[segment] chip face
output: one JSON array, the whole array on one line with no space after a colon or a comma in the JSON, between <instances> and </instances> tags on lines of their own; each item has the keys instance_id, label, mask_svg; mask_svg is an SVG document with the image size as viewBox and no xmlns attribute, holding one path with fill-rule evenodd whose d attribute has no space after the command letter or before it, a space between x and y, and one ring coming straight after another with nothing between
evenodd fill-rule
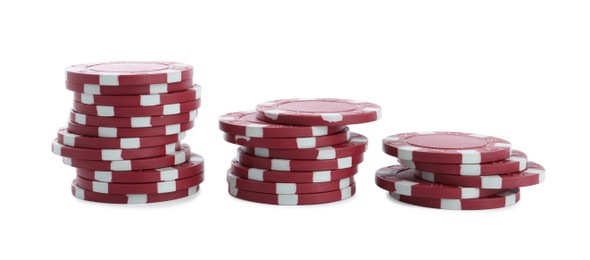
<instances>
[{"instance_id":1,"label":"chip face","mask_svg":"<svg viewBox=\"0 0 590 260\"><path fill-rule=\"evenodd\" d=\"M259 104L256 108L256 117L263 121L284 124L312 126L340 126L364 123L375 121L379 119L381 115L381 107L373 103L358 101L339 99L326 98L322 99L289 99L272 101Z\"/></svg>"},{"instance_id":2,"label":"chip face","mask_svg":"<svg viewBox=\"0 0 590 260\"><path fill-rule=\"evenodd\" d=\"M180 82L184 80L191 79L193 75L193 67L190 65L172 62L152 62L130 61L119 61L113 62L74 65L66 68L66 80L72 82L112 86L143 85Z\"/></svg>"},{"instance_id":3,"label":"chip face","mask_svg":"<svg viewBox=\"0 0 590 260\"><path fill-rule=\"evenodd\" d=\"M511 144L507 141L499 138L474 134L454 132L416 132L393 135L389 136L383 139L383 149L385 153L396 157L402 160L420 162L455 164L476 164L503 160L508 159L511 155Z\"/></svg>"}]
</instances>

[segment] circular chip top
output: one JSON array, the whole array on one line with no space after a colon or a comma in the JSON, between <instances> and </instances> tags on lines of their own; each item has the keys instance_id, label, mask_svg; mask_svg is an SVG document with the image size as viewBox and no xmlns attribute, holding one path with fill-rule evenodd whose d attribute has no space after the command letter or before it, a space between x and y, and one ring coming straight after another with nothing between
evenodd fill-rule
<instances>
[{"instance_id":1,"label":"circular chip top","mask_svg":"<svg viewBox=\"0 0 590 260\"><path fill-rule=\"evenodd\" d=\"M424 180L437 183L449 185L456 185L468 187L473 187L485 189L505 189L516 188L535 185L544 181L545 177L545 169L539 164L532 162L528 162L525 169L517 173L504 174L500 175L474 176L467 176L451 175L420 171L415 172L417 176Z\"/></svg>"},{"instance_id":2,"label":"circular chip top","mask_svg":"<svg viewBox=\"0 0 590 260\"><path fill-rule=\"evenodd\" d=\"M348 100L328 98L322 99L293 99L277 100L260 104L256 108L257 111L256 116L260 120L282 124L300 125L309 126L339 126L371 122L379 119L381 115L381 107L375 104L367 102Z\"/></svg>"},{"instance_id":3,"label":"circular chip top","mask_svg":"<svg viewBox=\"0 0 590 260\"><path fill-rule=\"evenodd\" d=\"M74 65L66 68L66 80L74 82L83 83L96 84L108 86L131 85L138 85L160 83L171 83L178 82L192 78L193 74L193 68L191 65L173 62L152 62L130 61L117 61L113 62Z\"/></svg>"},{"instance_id":4,"label":"circular chip top","mask_svg":"<svg viewBox=\"0 0 590 260\"><path fill-rule=\"evenodd\" d=\"M223 115L219 119L219 126L222 131L232 134L252 137L267 138L290 137L301 137L324 136L338 132L344 129L344 126L301 126L277 124L262 121L256 118L256 111L242 111L240 112L235 112Z\"/></svg>"},{"instance_id":5,"label":"circular chip top","mask_svg":"<svg viewBox=\"0 0 590 260\"><path fill-rule=\"evenodd\" d=\"M498 161L506 159L511 156L511 144L507 141L499 138L474 134L454 132L417 132L392 135L383 139L383 149L385 153L397 157L402 160L421 162L456 164L472 164Z\"/></svg>"},{"instance_id":6,"label":"circular chip top","mask_svg":"<svg viewBox=\"0 0 590 260\"><path fill-rule=\"evenodd\" d=\"M379 169L376 173L375 180L376 184L383 189L402 195L417 197L435 198L458 199L468 199L477 198L495 195L503 191L501 190L485 190L477 188L468 188L438 184L429 182L421 179L416 176L416 171L400 165L394 165Z\"/></svg>"},{"instance_id":7,"label":"circular chip top","mask_svg":"<svg viewBox=\"0 0 590 260\"><path fill-rule=\"evenodd\" d=\"M469 176L492 175L515 173L525 170L527 167L527 156L522 152L514 149L510 158L503 160L486 163L476 164L447 164L435 163L417 162L398 159L398 162L404 166L421 171L432 172L441 174L456 175Z\"/></svg>"},{"instance_id":8,"label":"circular chip top","mask_svg":"<svg viewBox=\"0 0 590 260\"><path fill-rule=\"evenodd\" d=\"M503 191L497 195L479 198L469 199L446 199L428 198L416 197L400 195L394 192L390 192L391 197L395 199L409 204L426 207L453 210L481 210L508 207L517 203L520 199L520 194L519 189L510 189Z\"/></svg>"}]
</instances>

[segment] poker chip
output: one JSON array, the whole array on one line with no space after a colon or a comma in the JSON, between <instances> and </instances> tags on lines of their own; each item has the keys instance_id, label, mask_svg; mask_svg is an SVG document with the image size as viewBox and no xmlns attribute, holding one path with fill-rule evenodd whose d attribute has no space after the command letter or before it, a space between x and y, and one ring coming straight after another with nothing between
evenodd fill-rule
<instances>
[{"instance_id":1,"label":"poker chip","mask_svg":"<svg viewBox=\"0 0 590 260\"><path fill-rule=\"evenodd\" d=\"M373 103L349 100L326 98L320 99L291 99L277 100L259 104L256 108L256 117L263 121L284 124L310 126L339 126L371 122L379 119L381 115L381 107Z\"/></svg>"},{"instance_id":2,"label":"poker chip","mask_svg":"<svg viewBox=\"0 0 590 260\"><path fill-rule=\"evenodd\" d=\"M277 124L262 121L256 118L256 111L242 111L240 112L229 113L219 117L219 128L225 132L234 135L261 138L285 138L323 136L332 134L344 130L344 126L301 126Z\"/></svg>"},{"instance_id":3,"label":"poker chip","mask_svg":"<svg viewBox=\"0 0 590 260\"><path fill-rule=\"evenodd\" d=\"M306 149L275 149L241 146L240 151L260 157L280 159L307 160L324 160L341 158L363 154L367 148L368 140L365 136L351 132L349 141L337 145Z\"/></svg>"},{"instance_id":4,"label":"poker chip","mask_svg":"<svg viewBox=\"0 0 590 260\"><path fill-rule=\"evenodd\" d=\"M421 171L434 172L451 175L473 176L488 175L493 175L515 173L525 170L527 166L527 156L522 152L514 149L510 158L503 160L478 164L449 164L433 163L417 162L405 160L398 160L401 165Z\"/></svg>"},{"instance_id":5,"label":"poker chip","mask_svg":"<svg viewBox=\"0 0 590 260\"><path fill-rule=\"evenodd\" d=\"M75 180L72 184L71 189L72 195L77 198L82 200L95 202L117 204L141 204L161 202L175 200L182 198L188 197L196 193L199 189L198 185L190 188L169 193L153 194L127 194L123 195L98 193L83 189L77 186L76 187Z\"/></svg>"},{"instance_id":6,"label":"poker chip","mask_svg":"<svg viewBox=\"0 0 590 260\"><path fill-rule=\"evenodd\" d=\"M130 106L134 107L141 106L154 106L170 104L182 103L200 99L201 95L201 87L195 84L193 88L192 88L176 92L160 94L138 95L127 95L123 96L105 95L97 95L85 94L74 92L74 101L85 104L90 105L115 106L129 107Z\"/></svg>"},{"instance_id":7,"label":"poker chip","mask_svg":"<svg viewBox=\"0 0 590 260\"><path fill-rule=\"evenodd\" d=\"M180 150L168 155L157 157L146 158L130 160L100 161L85 160L69 158L70 157L63 157L64 164L74 167L92 170L111 171L132 171L162 168L181 164L185 162L189 159L191 154L190 147L184 143Z\"/></svg>"},{"instance_id":8,"label":"poker chip","mask_svg":"<svg viewBox=\"0 0 590 260\"><path fill-rule=\"evenodd\" d=\"M61 144L55 139L52 144L52 152L59 156L67 157L77 159L87 160L106 161L125 160L145 158L162 156L172 154L180 149L180 143L174 143L162 146L156 146L144 148L132 149L93 149L73 147Z\"/></svg>"},{"instance_id":9,"label":"poker chip","mask_svg":"<svg viewBox=\"0 0 590 260\"><path fill-rule=\"evenodd\" d=\"M260 182L281 183L320 183L333 181L353 177L358 171L358 166L354 165L349 168L335 170L315 171L276 171L250 167L240 164L237 160L233 160L231 165L230 172L234 175L241 178Z\"/></svg>"},{"instance_id":10,"label":"poker chip","mask_svg":"<svg viewBox=\"0 0 590 260\"><path fill-rule=\"evenodd\" d=\"M319 193L340 190L348 187L355 182L353 177L321 183L278 183L254 181L238 177L232 174L230 169L227 174L227 181L229 185L238 189L261 193L278 194L302 194Z\"/></svg>"},{"instance_id":11,"label":"poker chip","mask_svg":"<svg viewBox=\"0 0 590 260\"><path fill-rule=\"evenodd\" d=\"M179 142L185 138L186 134L184 131L177 134L168 135L164 136L146 137L115 138L106 138L78 135L70 132L65 128L58 129L58 135L57 142L60 144L73 147L100 149L135 149L166 145Z\"/></svg>"},{"instance_id":12,"label":"poker chip","mask_svg":"<svg viewBox=\"0 0 590 260\"><path fill-rule=\"evenodd\" d=\"M172 200L189 196L197 191L204 178L204 160L200 155L193 153L188 145L179 143L185 138L187 131L193 128L201 103L201 87L192 81L193 69L190 65L172 62L106 62L103 63L74 65L66 69L66 89L73 91L74 97L72 109L67 127L59 129L57 138L52 142L52 153L61 156L65 164L76 168L77 176L72 185L72 194L81 199L94 202L131 204L136 203L148 203Z\"/></svg>"},{"instance_id":13,"label":"poker chip","mask_svg":"<svg viewBox=\"0 0 590 260\"><path fill-rule=\"evenodd\" d=\"M346 142L350 139L350 133L347 127L343 131L333 134L324 136L310 137L282 138L259 138L235 135L224 133L224 140L230 143L244 146L268 148L285 149L301 149L321 147L336 145Z\"/></svg>"},{"instance_id":14,"label":"poker chip","mask_svg":"<svg viewBox=\"0 0 590 260\"><path fill-rule=\"evenodd\" d=\"M376 184L382 189L402 195L416 197L437 198L460 199L467 199L485 197L498 194L502 190L493 190L465 187L451 186L433 183L423 180L415 176L416 171L400 165L393 165L379 169L376 173L375 178Z\"/></svg>"},{"instance_id":15,"label":"poker chip","mask_svg":"<svg viewBox=\"0 0 590 260\"><path fill-rule=\"evenodd\" d=\"M191 121L186 123L142 128L126 128L104 127L81 125L70 121L68 124L67 130L71 133L93 137L114 138L143 137L151 137L173 135L188 131L193 128L195 122Z\"/></svg>"},{"instance_id":16,"label":"poker chip","mask_svg":"<svg viewBox=\"0 0 590 260\"><path fill-rule=\"evenodd\" d=\"M238 149L238 154L237 159L239 163L246 166L277 171L320 171L342 169L348 168L360 164L363 160L363 154L359 155L334 159L324 160L297 160L275 159L253 156L243 152Z\"/></svg>"},{"instance_id":17,"label":"poker chip","mask_svg":"<svg viewBox=\"0 0 590 260\"><path fill-rule=\"evenodd\" d=\"M103 117L122 117L145 116L156 116L175 115L184 113L188 113L199 108L201 104L200 99L187 102L163 105L139 107L127 107L111 106L89 105L84 104L74 101L73 104L73 111L83 114L92 115Z\"/></svg>"},{"instance_id":18,"label":"poker chip","mask_svg":"<svg viewBox=\"0 0 590 260\"><path fill-rule=\"evenodd\" d=\"M129 85L122 87L95 84L81 83L69 81L66 81L66 88L71 91L84 94L99 95L134 95L157 94L176 92L191 88L194 85L192 79L189 79L178 82L170 83L159 83L139 85Z\"/></svg>"},{"instance_id":19,"label":"poker chip","mask_svg":"<svg viewBox=\"0 0 590 260\"><path fill-rule=\"evenodd\" d=\"M202 156L193 153L187 162L174 166L162 168L136 171L98 171L79 168L76 171L78 176L90 180L94 180L102 182L129 183L144 183L170 181L187 178L204 172L204 160Z\"/></svg>"},{"instance_id":20,"label":"poker chip","mask_svg":"<svg viewBox=\"0 0 590 260\"><path fill-rule=\"evenodd\" d=\"M98 193L111 194L117 194L121 195L128 194L153 194L168 193L187 189L191 187L199 185L204 179L204 175L202 173L183 179L168 181L148 183L124 183L104 182L85 179L79 176L75 180L75 185L86 190Z\"/></svg>"},{"instance_id":21,"label":"poker chip","mask_svg":"<svg viewBox=\"0 0 590 260\"><path fill-rule=\"evenodd\" d=\"M145 128L157 126L178 124L191 122L197 117L197 110L193 110L188 113L176 114L177 115L155 116L123 117L104 117L84 114L71 111L70 114L70 121L82 125L106 127L133 128Z\"/></svg>"},{"instance_id":22,"label":"poker chip","mask_svg":"<svg viewBox=\"0 0 590 260\"><path fill-rule=\"evenodd\" d=\"M387 154L397 157L402 160L406 160L418 162L442 163L449 164L473 164L497 161L506 159L511 156L511 144L507 141L499 138L481 135L453 132L415 132L388 136L383 139L383 150Z\"/></svg>"},{"instance_id":23,"label":"poker chip","mask_svg":"<svg viewBox=\"0 0 590 260\"><path fill-rule=\"evenodd\" d=\"M356 190L354 182L351 186L340 190L321 193L301 194L273 194L263 193L241 190L230 185L227 190L231 196L244 200L261 203L277 205L304 205L319 204L335 202L347 199L353 196Z\"/></svg>"},{"instance_id":24,"label":"poker chip","mask_svg":"<svg viewBox=\"0 0 590 260\"><path fill-rule=\"evenodd\" d=\"M534 162L528 162L525 169L517 173L504 174L500 175L474 176L466 176L450 175L420 171L416 171L416 175L422 179L427 181L450 185L455 185L469 187L473 187L485 189L506 189L517 188L536 185L544 181L545 177L545 169L540 165Z\"/></svg>"},{"instance_id":25,"label":"poker chip","mask_svg":"<svg viewBox=\"0 0 590 260\"><path fill-rule=\"evenodd\" d=\"M520 193L519 189L511 189L493 196L471 199L447 199L425 198L400 195L400 194L393 192L390 193L391 197L404 203L426 207L443 209L454 210L480 210L500 208L508 207L516 204L520 199Z\"/></svg>"},{"instance_id":26,"label":"poker chip","mask_svg":"<svg viewBox=\"0 0 590 260\"><path fill-rule=\"evenodd\" d=\"M130 61L118 61L112 62L74 65L66 68L66 80L74 82L103 85L108 86L137 85L145 85L159 83L169 83L180 82L188 79L192 79L193 73L193 68L191 65L173 62L152 62Z\"/></svg>"}]
</instances>

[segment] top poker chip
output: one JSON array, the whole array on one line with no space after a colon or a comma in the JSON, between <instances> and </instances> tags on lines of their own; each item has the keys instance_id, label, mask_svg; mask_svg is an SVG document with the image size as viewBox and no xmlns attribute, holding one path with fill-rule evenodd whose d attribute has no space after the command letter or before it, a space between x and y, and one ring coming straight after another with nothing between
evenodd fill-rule
<instances>
[{"instance_id":1,"label":"top poker chip","mask_svg":"<svg viewBox=\"0 0 590 260\"><path fill-rule=\"evenodd\" d=\"M511 157L511 144L507 141L499 138L474 134L461 133L457 132L415 132L393 135L389 136L383 139L383 149L385 153L397 157L402 160L421 162L456 164L473 164L490 162L503 160Z\"/></svg>"},{"instance_id":2,"label":"top poker chip","mask_svg":"<svg viewBox=\"0 0 590 260\"><path fill-rule=\"evenodd\" d=\"M180 82L184 80L191 79L193 75L193 68L191 65L172 62L147 62L125 61L113 62L74 65L66 68L66 80L72 82L109 86L138 85Z\"/></svg>"},{"instance_id":3,"label":"top poker chip","mask_svg":"<svg viewBox=\"0 0 590 260\"><path fill-rule=\"evenodd\" d=\"M260 104L256 108L257 112L256 117L261 120L274 123L295 125L312 126L339 126L364 123L375 121L379 119L381 115L381 107L375 104L367 102L328 98L322 99L293 99L277 100Z\"/></svg>"}]
</instances>

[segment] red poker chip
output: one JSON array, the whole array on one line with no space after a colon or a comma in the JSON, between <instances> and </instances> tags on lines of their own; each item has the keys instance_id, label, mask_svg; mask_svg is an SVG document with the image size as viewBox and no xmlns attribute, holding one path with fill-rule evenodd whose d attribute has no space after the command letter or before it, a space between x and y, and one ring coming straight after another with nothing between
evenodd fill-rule
<instances>
[{"instance_id":1,"label":"red poker chip","mask_svg":"<svg viewBox=\"0 0 590 260\"><path fill-rule=\"evenodd\" d=\"M133 171L98 171L79 168L76 169L77 175L85 179L103 182L128 183L144 183L170 181L187 178L204 172L204 160L202 156L193 153L187 162L174 166L156 169Z\"/></svg>"},{"instance_id":2,"label":"red poker chip","mask_svg":"<svg viewBox=\"0 0 590 260\"><path fill-rule=\"evenodd\" d=\"M162 156L174 153L180 149L180 143L174 143L166 145L134 149L94 149L73 147L60 144L57 139L52 142L52 152L57 155L76 159L89 160L104 161L127 160Z\"/></svg>"},{"instance_id":3,"label":"red poker chip","mask_svg":"<svg viewBox=\"0 0 590 260\"><path fill-rule=\"evenodd\" d=\"M243 111L226 114L219 118L219 128L223 131L230 134L237 135L261 138L289 138L300 137L323 136L342 131L345 126L299 126L280 124L274 124L256 119L256 111Z\"/></svg>"},{"instance_id":4,"label":"red poker chip","mask_svg":"<svg viewBox=\"0 0 590 260\"><path fill-rule=\"evenodd\" d=\"M160 94L146 95L107 96L103 95L97 95L85 94L74 92L74 101L85 104L90 105L113 106L129 106L133 107L142 106L155 106L169 104L182 103L200 99L201 95L201 87L195 84L193 88L188 89L176 92Z\"/></svg>"},{"instance_id":5,"label":"red poker chip","mask_svg":"<svg viewBox=\"0 0 590 260\"><path fill-rule=\"evenodd\" d=\"M77 83L79 82L66 81L66 88L71 91L85 94L98 95L135 95L158 94L168 93L185 90L190 88L194 85L192 79L188 79L183 81L171 83L161 83L140 85L114 86L101 85L97 84Z\"/></svg>"},{"instance_id":6,"label":"red poker chip","mask_svg":"<svg viewBox=\"0 0 590 260\"><path fill-rule=\"evenodd\" d=\"M117 204L141 204L161 202L175 200L193 195L199 190L199 186L195 186L184 190L179 190L174 192L158 194L127 194L123 195L115 194L109 194L97 193L77 187L74 180L71 187L72 195L77 198L83 200L95 202Z\"/></svg>"},{"instance_id":7,"label":"red poker chip","mask_svg":"<svg viewBox=\"0 0 590 260\"><path fill-rule=\"evenodd\" d=\"M469 188L432 183L421 179L415 176L416 171L400 165L393 165L379 169L376 173L375 178L376 184L382 189L402 195L416 197L436 198L459 199L468 199L477 198L495 195L503 191L501 190L493 190L474 188Z\"/></svg>"},{"instance_id":8,"label":"red poker chip","mask_svg":"<svg viewBox=\"0 0 590 260\"><path fill-rule=\"evenodd\" d=\"M457 132L415 132L389 136L383 139L383 148L384 152L402 160L421 162L452 164L473 164L490 162L503 160L511 157L511 144L507 141L499 138L474 134L461 133Z\"/></svg>"},{"instance_id":9,"label":"red poker chip","mask_svg":"<svg viewBox=\"0 0 590 260\"><path fill-rule=\"evenodd\" d=\"M373 103L349 100L326 98L321 99L293 99L277 100L260 104L256 108L256 117L263 121L271 122L281 124L312 126L340 126L370 122L378 120L381 115L381 107Z\"/></svg>"},{"instance_id":10,"label":"red poker chip","mask_svg":"<svg viewBox=\"0 0 590 260\"><path fill-rule=\"evenodd\" d=\"M75 185L83 189L98 193L109 194L117 194L121 195L130 194L157 194L168 193L187 189L198 185L203 182L205 174L201 173L196 175L183 179L169 181L148 183L123 183L103 182L85 179L79 176L75 180Z\"/></svg>"},{"instance_id":11,"label":"red poker chip","mask_svg":"<svg viewBox=\"0 0 590 260\"><path fill-rule=\"evenodd\" d=\"M350 139L350 133L348 128L346 128L342 131L334 134L324 136L310 137L286 138L259 138L235 135L224 133L224 140L230 143L244 146L281 149L303 149L328 146L340 144L346 142Z\"/></svg>"},{"instance_id":12,"label":"red poker chip","mask_svg":"<svg viewBox=\"0 0 590 260\"><path fill-rule=\"evenodd\" d=\"M182 141L185 137L187 133L183 132L177 134L162 136L146 137L138 138L134 137L130 138L109 138L97 137L83 136L69 132L65 127L58 130L58 135L57 142L60 144L72 147L99 149L135 149L166 145Z\"/></svg>"},{"instance_id":13,"label":"red poker chip","mask_svg":"<svg viewBox=\"0 0 590 260\"><path fill-rule=\"evenodd\" d=\"M443 174L454 175L469 176L492 175L515 173L525 170L527 166L527 156L522 152L514 149L510 158L504 160L486 163L476 164L450 164L432 163L418 162L403 160L398 160L401 165L421 171L433 172Z\"/></svg>"},{"instance_id":14,"label":"red poker chip","mask_svg":"<svg viewBox=\"0 0 590 260\"><path fill-rule=\"evenodd\" d=\"M425 198L400 195L391 191L390 195L395 199L405 203L420 206L434 208L454 210L481 210L508 207L517 203L520 199L520 194L519 189L510 189L496 195L487 197L471 199L447 199Z\"/></svg>"},{"instance_id":15,"label":"red poker chip","mask_svg":"<svg viewBox=\"0 0 590 260\"><path fill-rule=\"evenodd\" d=\"M363 161L363 154L359 155L341 158L326 160L297 160L275 159L266 158L253 156L243 152L238 149L238 154L237 159L239 163L246 166L277 171L313 171L332 170L349 168L359 164Z\"/></svg>"},{"instance_id":16,"label":"red poker chip","mask_svg":"<svg viewBox=\"0 0 590 260\"><path fill-rule=\"evenodd\" d=\"M189 145L183 144L180 151L176 151L175 153L168 155L157 157L138 159L130 160L108 161L97 161L74 159L66 157L63 157L63 162L67 165L78 168L103 171L133 171L163 168L181 164L185 162L189 159L191 154Z\"/></svg>"},{"instance_id":17,"label":"red poker chip","mask_svg":"<svg viewBox=\"0 0 590 260\"><path fill-rule=\"evenodd\" d=\"M351 132L349 141L347 142L332 146L304 149L274 149L242 146L240 150L246 153L260 157L264 157L278 159L309 160L323 160L334 159L358 155L363 153L367 150L368 139L364 136L360 134Z\"/></svg>"},{"instance_id":18,"label":"red poker chip","mask_svg":"<svg viewBox=\"0 0 590 260\"><path fill-rule=\"evenodd\" d=\"M176 114L177 115L155 116L120 117L104 117L84 114L71 111L70 114L70 121L82 125L105 127L139 128L147 128L157 126L187 123L194 120L197 115L197 110L193 110L188 113Z\"/></svg>"},{"instance_id":19,"label":"red poker chip","mask_svg":"<svg viewBox=\"0 0 590 260\"><path fill-rule=\"evenodd\" d=\"M68 81L109 86L134 85L143 85L159 83L170 83L179 82L193 78L193 68L191 65L173 62L151 62L129 61L118 61L116 62L111 62L88 64L80 64L71 66L66 69L66 80Z\"/></svg>"},{"instance_id":20,"label":"red poker chip","mask_svg":"<svg viewBox=\"0 0 590 260\"><path fill-rule=\"evenodd\" d=\"M416 171L416 175L422 179L427 181L449 185L455 185L467 187L472 187L486 189L507 189L524 187L538 184L544 181L545 177L545 169L539 164L532 162L528 162L525 170L517 173L504 174L500 175L474 176L468 176L450 175L427 172Z\"/></svg>"},{"instance_id":21,"label":"red poker chip","mask_svg":"<svg viewBox=\"0 0 590 260\"><path fill-rule=\"evenodd\" d=\"M244 200L261 203L277 205L299 205L322 204L340 201L352 197L355 193L355 183L344 189L330 192L306 194L293 194L285 195L262 193L240 190L229 185L228 191L231 196Z\"/></svg>"},{"instance_id":22,"label":"red poker chip","mask_svg":"<svg viewBox=\"0 0 590 260\"><path fill-rule=\"evenodd\" d=\"M104 139L112 138L149 137L158 137L178 134L185 131L192 129L194 125L194 120L187 123L143 128L123 128L107 127L87 126L78 124L70 121L67 129L70 133L92 137L101 137Z\"/></svg>"},{"instance_id":23,"label":"red poker chip","mask_svg":"<svg viewBox=\"0 0 590 260\"><path fill-rule=\"evenodd\" d=\"M314 183L282 183L266 182L254 181L238 177L232 174L230 169L227 174L227 181L230 186L235 187L240 190L245 190L254 192L274 194L302 194L319 193L340 190L350 186L354 181L353 177L328 182Z\"/></svg>"},{"instance_id":24,"label":"red poker chip","mask_svg":"<svg viewBox=\"0 0 590 260\"><path fill-rule=\"evenodd\" d=\"M73 103L73 110L78 113L110 118L113 117L122 117L145 116L158 116L175 115L190 112L199 108L201 104L201 99L197 99L189 102L143 107L130 107L112 106L90 105L83 104L75 101Z\"/></svg>"},{"instance_id":25,"label":"red poker chip","mask_svg":"<svg viewBox=\"0 0 590 260\"><path fill-rule=\"evenodd\" d=\"M315 171L275 171L250 167L240 164L238 161L234 160L230 169L231 173L241 178L262 182L274 182L297 183L318 183L334 181L354 176L358 171L358 166L356 165L349 168L335 170Z\"/></svg>"}]
</instances>

